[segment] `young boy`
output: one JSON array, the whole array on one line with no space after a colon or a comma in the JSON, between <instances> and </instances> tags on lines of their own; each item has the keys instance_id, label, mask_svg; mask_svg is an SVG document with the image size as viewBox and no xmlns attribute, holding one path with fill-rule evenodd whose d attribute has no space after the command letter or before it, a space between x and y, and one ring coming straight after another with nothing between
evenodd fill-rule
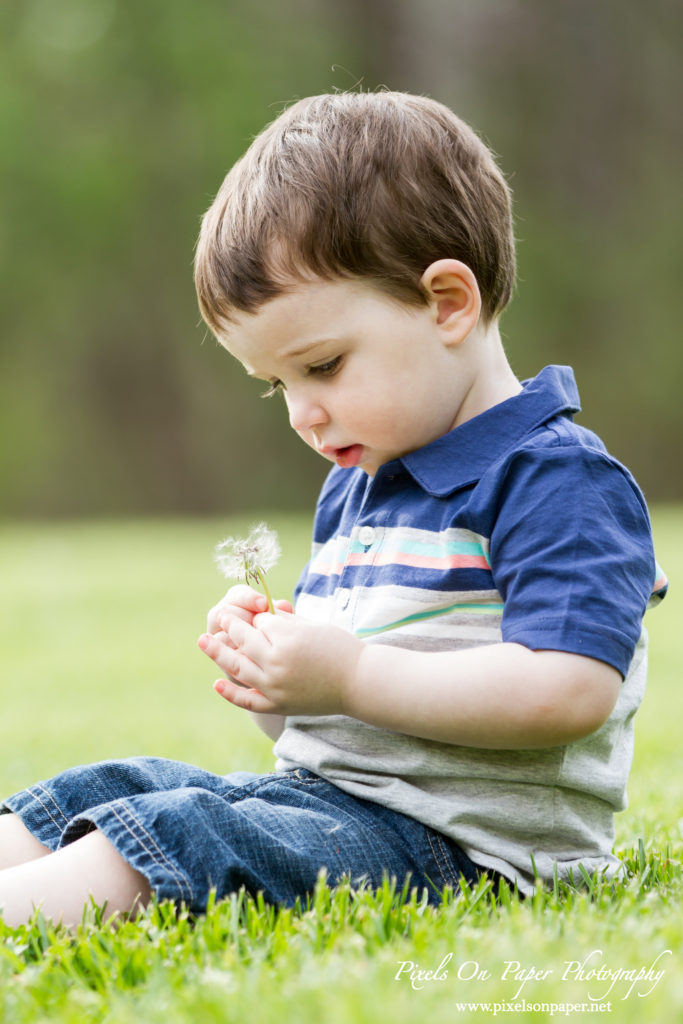
<instances>
[{"instance_id":1,"label":"young boy","mask_svg":"<svg viewBox=\"0 0 683 1024\"><path fill-rule=\"evenodd\" d=\"M274 774L218 776L175 762L141 758L74 769L6 800L0 826L0 902L10 923L25 920L36 902L50 915L76 921L90 894L115 912L146 903L152 892L202 910L212 886L221 896L243 885L283 904L311 891L321 867L332 881L407 877L437 901L444 887L482 874L501 875L529 893L536 877L580 880L580 870L614 872L613 813L623 807L632 750L632 721L646 685L646 640L641 621L649 600L665 592L656 572L646 505L633 479L594 435L572 423L579 399L570 369L551 366L521 385L506 360L497 326L514 284L514 248L508 188L490 153L473 132L446 108L428 99L387 92L313 97L294 104L257 138L228 176L204 220L195 265L201 312L221 343L253 375L284 396L293 430L334 466L321 491L314 528L313 553L297 587L296 610L283 600L274 616L254 589L235 586L211 612L200 646L225 675L215 688L229 703L249 711L276 742Z\"/></svg>"}]
</instances>

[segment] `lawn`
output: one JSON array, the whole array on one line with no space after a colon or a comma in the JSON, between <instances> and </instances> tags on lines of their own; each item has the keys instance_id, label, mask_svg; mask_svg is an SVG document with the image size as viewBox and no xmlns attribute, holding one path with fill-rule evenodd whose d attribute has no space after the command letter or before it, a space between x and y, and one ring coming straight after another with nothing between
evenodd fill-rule
<instances>
[{"instance_id":1,"label":"lawn","mask_svg":"<svg viewBox=\"0 0 683 1024\"><path fill-rule=\"evenodd\" d=\"M652 646L649 691L639 716L629 809L618 817L617 849L628 865L628 880L613 886L593 882L592 892L540 892L525 902L480 887L433 910L414 893L332 891L322 883L311 906L279 913L241 895L222 902L196 922L166 906L152 906L139 920L104 928L94 911L75 936L56 929L38 917L31 927L11 932L0 923L0 1022L206 1022L294 1020L303 1024L362 1022L464 1021L508 1015L537 1020L580 1014L622 1021L676 1020L683 1012L680 856L683 791L680 751L680 690L678 670L683 660L683 637L676 581L683 577L683 509L663 506L653 514L659 560L675 584L665 603L647 617ZM211 561L212 546L223 534L243 532L251 521L199 520L0 526L0 639L3 742L0 766L0 795L74 763L144 753L194 761L214 771L270 769L270 743L212 692L213 667L195 646L208 610L225 588ZM288 596L308 551L308 521L273 515L286 556L270 576L277 596Z\"/></svg>"}]
</instances>

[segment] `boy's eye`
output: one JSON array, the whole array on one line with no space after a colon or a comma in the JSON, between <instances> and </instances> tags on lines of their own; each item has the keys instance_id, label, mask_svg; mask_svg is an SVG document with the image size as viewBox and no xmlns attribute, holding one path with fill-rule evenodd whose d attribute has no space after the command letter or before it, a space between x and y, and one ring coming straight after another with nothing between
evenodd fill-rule
<instances>
[{"instance_id":1,"label":"boy's eye","mask_svg":"<svg viewBox=\"0 0 683 1024\"><path fill-rule=\"evenodd\" d=\"M311 376L331 377L338 372L341 367L343 359L342 356L338 356L325 362L325 363L309 366L306 371L306 375ZM284 383L278 379L273 379L269 384L268 388L262 393L261 397L266 398L272 397L279 392L286 390Z\"/></svg>"},{"instance_id":2,"label":"boy's eye","mask_svg":"<svg viewBox=\"0 0 683 1024\"><path fill-rule=\"evenodd\" d=\"M330 360L329 360L322 364L311 366L308 371L309 375L332 376L341 368L342 360L342 356L338 356Z\"/></svg>"},{"instance_id":3,"label":"boy's eye","mask_svg":"<svg viewBox=\"0 0 683 1024\"><path fill-rule=\"evenodd\" d=\"M259 396L263 398L268 398L272 397L284 389L284 384L279 380L275 379L269 383L268 388Z\"/></svg>"}]
</instances>

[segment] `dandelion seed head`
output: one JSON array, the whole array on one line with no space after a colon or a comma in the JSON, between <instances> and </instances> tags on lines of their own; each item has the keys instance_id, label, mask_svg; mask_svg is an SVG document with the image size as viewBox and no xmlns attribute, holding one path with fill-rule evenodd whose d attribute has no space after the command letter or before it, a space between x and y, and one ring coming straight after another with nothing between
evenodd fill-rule
<instances>
[{"instance_id":1,"label":"dandelion seed head","mask_svg":"<svg viewBox=\"0 0 683 1024\"><path fill-rule=\"evenodd\" d=\"M277 533L262 522L253 526L247 538L227 537L216 546L214 558L221 573L228 579L244 579L248 581L257 578L259 574L267 572L277 564L281 553Z\"/></svg>"}]
</instances>

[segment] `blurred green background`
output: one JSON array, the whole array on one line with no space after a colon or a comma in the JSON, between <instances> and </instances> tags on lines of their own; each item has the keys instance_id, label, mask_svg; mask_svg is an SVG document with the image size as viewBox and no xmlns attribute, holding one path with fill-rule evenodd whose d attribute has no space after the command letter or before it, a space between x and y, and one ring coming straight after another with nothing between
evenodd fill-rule
<instances>
[{"instance_id":1,"label":"blurred green background","mask_svg":"<svg viewBox=\"0 0 683 1024\"><path fill-rule=\"evenodd\" d=\"M520 274L518 296L502 323L510 360L519 377L530 376L549 361L575 365L587 422L635 472L651 501L681 498L682 364L680 322L682 120L679 114L682 7L666 0L398 0L2 0L0 15L0 517L21 518L234 513L250 509L309 510L327 466L290 435L282 406L253 400L260 388L231 363L200 324L190 270L199 220L226 172L257 131L291 99L316 92L381 86L428 93L451 105L483 134L498 155L515 191Z\"/></svg>"}]
</instances>

